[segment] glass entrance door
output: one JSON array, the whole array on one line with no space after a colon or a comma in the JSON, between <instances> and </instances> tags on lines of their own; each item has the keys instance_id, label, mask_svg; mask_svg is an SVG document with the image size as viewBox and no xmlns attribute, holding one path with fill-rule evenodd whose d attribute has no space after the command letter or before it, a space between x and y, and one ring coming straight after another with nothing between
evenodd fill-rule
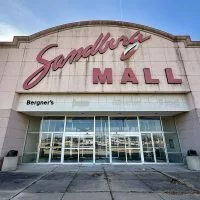
<instances>
[{"instance_id":1,"label":"glass entrance door","mask_svg":"<svg viewBox=\"0 0 200 200\"><path fill-rule=\"evenodd\" d=\"M167 138L164 134L161 124L161 120L157 117L122 117L124 116L117 117L99 116L97 117L59 117L43 119L40 135L37 157L37 162L42 163L119 163L154 163L169 162L169 156L167 152L165 141L167 139L171 152L179 143L173 143L174 133L168 133Z\"/></svg>"},{"instance_id":2,"label":"glass entrance door","mask_svg":"<svg viewBox=\"0 0 200 200\"><path fill-rule=\"evenodd\" d=\"M141 139L139 135L129 135L131 136L126 136L126 155L127 163L140 163L141 161Z\"/></svg>"},{"instance_id":3,"label":"glass entrance door","mask_svg":"<svg viewBox=\"0 0 200 200\"><path fill-rule=\"evenodd\" d=\"M123 134L111 133L111 146L112 162L115 163L141 163L141 148L140 136L135 134Z\"/></svg>"},{"instance_id":4,"label":"glass entrance door","mask_svg":"<svg viewBox=\"0 0 200 200\"><path fill-rule=\"evenodd\" d=\"M161 133L143 133L141 134L142 138L142 141L144 157L144 162L166 162L166 155L165 151L164 142L163 134Z\"/></svg>"},{"instance_id":5,"label":"glass entrance door","mask_svg":"<svg viewBox=\"0 0 200 200\"><path fill-rule=\"evenodd\" d=\"M81 134L71 135L68 133L66 133L63 138L63 162L66 163L93 163L93 141L94 139L92 134Z\"/></svg>"},{"instance_id":6,"label":"glass entrance door","mask_svg":"<svg viewBox=\"0 0 200 200\"><path fill-rule=\"evenodd\" d=\"M108 120L108 117L96 117L95 120L95 162L98 163L108 163L110 162L110 158L109 137Z\"/></svg>"}]
</instances>

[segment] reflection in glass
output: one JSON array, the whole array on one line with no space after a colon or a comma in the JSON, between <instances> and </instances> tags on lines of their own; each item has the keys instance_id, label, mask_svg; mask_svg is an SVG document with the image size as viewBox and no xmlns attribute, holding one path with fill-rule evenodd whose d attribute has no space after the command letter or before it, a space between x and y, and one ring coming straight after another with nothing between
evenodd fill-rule
<instances>
[{"instance_id":1,"label":"reflection in glass","mask_svg":"<svg viewBox=\"0 0 200 200\"><path fill-rule=\"evenodd\" d=\"M140 130L145 132L148 131L146 132L151 131L161 131L161 127L160 118L158 117L141 117L139 118L140 124Z\"/></svg>"},{"instance_id":2,"label":"reflection in glass","mask_svg":"<svg viewBox=\"0 0 200 200\"><path fill-rule=\"evenodd\" d=\"M110 162L109 151L109 143L108 126L108 117L96 117L95 120L95 160L96 158L95 162L100 163L105 163Z\"/></svg>"},{"instance_id":3,"label":"reflection in glass","mask_svg":"<svg viewBox=\"0 0 200 200\"><path fill-rule=\"evenodd\" d=\"M59 147L55 148L52 148L51 153L51 162L61 162L61 148L57 148Z\"/></svg>"},{"instance_id":4,"label":"reflection in glass","mask_svg":"<svg viewBox=\"0 0 200 200\"><path fill-rule=\"evenodd\" d=\"M41 140L41 142L40 146L43 147L50 147L51 143L51 135L53 134L49 133L42 133Z\"/></svg>"},{"instance_id":5,"label":"reflection in glass","mask_svg":"<svg viewBox=\"0 0 200 200\"><path fill-rule=\"evenodd\" d=\"M66 132L93 132L94 130L94 118L90 117L92 118L87 117L89 118L81 118L75 117L77 118L67 118L66 121Z\"/></svg>"},{"instance_id":6,"label":"reflection in glass","mask_svg":"<svg viewBox=\"0 0 200 200\"><path fill-rule=\"evenodd\" d=\"M76 149L65 149L64 152L64 162L75 163L79 162L78 161L78 150Z\"/></svg>"},{"instance_id":7,"label":"reflection in glass","mask_svg":"<svg viewBox=\"0 0 200 200\"><path fill-rule=\"evenodd\" d=\"M166 144L168 156L169 162L176 163L181 163L183 162L182 157L180 146L177 133L164 133Z\"/></svg>"},{"instance_id":8,"label":"reflection in glass","mask_svg":"<svg viewBox=\"0 0 200 200\"><path fill-rule=\"evenodd\" d=\"M143 147L144 159L145 162L154 162L155 160L154 161L153 147L152 143L151 134L144 134L143 132L142 137L142 143Z\"/></svg>"},{"instance_id":9,"label":"reflection in glass","mask_svg":"<svg viewBox=\"0 0 200 200\"><path fill-rule=\"evenodd\" d=\"M23 161L33 162L38 152L38 162L61 162L61 160L65 162L93 162L93 153L95 153L95 162L100 163L106 163L111 161L114 163L120 163L129 162L127 163L141 162L141 148L143 148L145 162L166 162L167 153L169 158L169 162L182 162L182 157L178 137L176 132L173 118L169 117L162 117L163 128L165 132L163 134L161 127L160 117L139 117L140 130L142 131L141 135L138 133L133 133L139 131L137 117L110 117L110 127L109 129L108 117L95 117L95 126L94 125L94 117L78 117L66 118L66 125L65 122L64 117L45 117L41 126L41 133L39 151L38 150L39 133L27 133L27 135L23 157ZM30 131L38 130L40 119L34 119L29 125ZM63 143L62 142L64 128L64 124L67 126ZM95 139L93 134L94 128L95 127ZM142 147L140 147L141 138L142 138ZM64 157L61 159L61 153ZM163 137L164 134L165 140ZM63 149L64 155L62 152Z\"/></svg>"},{"instance_id":10,"label":"reflection in glass","mask_svg":"<svg viewBox=\"0 0 200 200\"><path fill-rule=\"evenodd\" d=\"M89 163L93 162L93 149L79 149L79 162L87 162L85 163L91 162Z\"/></svg>"},{"instance_id":11,"label":"reflection in glass","mask_svg":"<svg viewBox=\"0 0 200 200\"><path fill-rule=\"evenodd\" d=\"M116 136L117 137L113 136L111 138L111 142L112 158L112 162L126 162L126 158L125 145L125 139L124 137Z\"/></svg>"},{"instance_id":12,"label":"reflection in glass","mask_svg":"<svg viewBox=\"0 0 200 200\"><path fill-rule=\"evenodd\" d=\"M148 151L150 152L145 151L147 152L144 152L144 161L147 162L154 162L154 156L153 151Z\"/></svg>"},{"instance_id":13,"label":"reflection in glass","mask_svg":"<svg viewBox=\"0 0 200 200\"><path fill-rule=\"evenodd\" d=\"M154 147L160 147L164 148L164 144L163 137L161 133L153 133Z\"/></svg>"},{"instance_id":14,"label":"reflection in glass","mask_svg":"<svg viewBox=\"0 0 200 200\"><path fill-rule=\"evenodd\" d=\"M180 147L177 133L164 133L166 145L167 146L167 150L168 154L170 152L180 152Z\"/></svg>"},{"instance_id":15,"label":"reflection in glass","mask_svg":"<svg viewBox=\"0 0 200 200\"><path fill-rule=\"evenodd\" d=\"M43 120L42 123L41 131L44 132L49 132L49 128L50 120Z\"/></svg>"},{"instance_id":16,"label":"reflection in glass","mask_svg":"<svg viewBox=\"0 0 200 200\"><path fill-rule=\"evenodd\" d=\"M143 151L148 151L152 149L153 149L152 141L151 136L151 134L149 133L145 134L144 132L142 135L142 136Z\"/></svg>"},{"instance_id":17,"label":"reflection in glass","mask_svg":"<svg viewBox=\"0 0 200 200\"><path fill-rule=\"evenodd\" d=\"M64 117L47 117L43 119L43 121L41 131L44 132L63 132L64 130Z\"/></svg>"},{"instance_id":18,"label":"reflection in glass","mask_svg":"<svg viewBox=\"0 0 200 200\"><path fill-rule=\"evenodd\" d=\"M136 163L141 162L141 156L140 149L127 149L126 154L127 152L127 162L130 163Z\"/></svg>"},{"instance_id":19,"label":"reflection in glass","mask_svg":"<svg viewBox=\"0 0 200 200\"><path fill-rule=\"evenodd\" d=\"M71 148L72 146L72 137L68 136L70 137L65 137L65 138L64 141L65 139L64 146L66 148Z\"/></svg>"},{"instance_id":20,"label":"reflection in glass","mask_svg":"<svg viewBox=\"0 0 200 200\"><path fill-rule=\"evenodd\" d=\"M65 148L78 148L78 144L79 138L78 137L68 136L66 137L65 138Z\"/></svg>"},{"instance_id":21,"label":"reflection in glass","mask_svg":"<svg viewBox=\"0 0 200 200\"><path fill-rule=\"evenodd\" d=\"M49 156L50 148L40 148L39 157L38 163L39 162L48 162L49 158Z\"/></svg>"},{"instance_id":22,"label":"reflection in glass","mask_svg":"<svg viewBox=\"0 0 200 200\"><path fill-rule=\"evenodd\" d=\"M126 148L140 148L139 137L137 136L127 136L126 139Z\"/></svg>"},{"instance_id":23,"label":"reflection in glass","mask_svg":"<svg viewBox=\"0 0 200 200\"><path fill-rule=\"evenodd\" d=\"M110 118L110 128L111 132L138 132L138 124L137 117L117 117L113 118L114 117Z\"/></svg>"},{"instance_id":24,"label":"reflection in glass","mask_svg":"<svg viewBox=\"0 0 200 200\"><path fill-rule=\"evenodd\" d=\"M55 120L51 120L50 122L49 131L56 132L63 132L64 130L64 119L59 119L61 120L57 119Z\"/></svg>"},{"instance_id":25,"label":"reflection in glass","mask_svg":"<svg viewBox=\"0 0 200 200\"><path fill-rule=\"evenodd\" d=\"M61 149L62 145L62 134L55 133L54 132L53 137L52 147L60 147Z\"/></svg>"},{"instance_id":26,"label":"reflection in glass","mask_svg":"<svg viewBox=\"0 0 200 200\"><path fill-rule=\"evenodd\" d=\"M92 148L93 146L93 137L80 137L80 146L78 147L82 148L80 147L88 148Z\"/></svg>"},{"instance_id":27,"label":"reflection in glass","mask_svg":"<svg viewBox=\"0 0 200 200\"><path fill-rule=\"evenodd\" d=\"M156 161L159 162L166 162L166 158L165 149L163 148L155 148Z\"/></svg>"},{"instance_id":28,"label":"reflection in glass","mask_svg":"<svg viewBox=\"0 0 200 200\"><path fill-rule=\"evenodd\" d=\"M155 151L156 161L159 162L166 162L166 157L165 153L164 144L163 135L160 133L153 133L153 138Z\"/></svg>"}]
</instances>

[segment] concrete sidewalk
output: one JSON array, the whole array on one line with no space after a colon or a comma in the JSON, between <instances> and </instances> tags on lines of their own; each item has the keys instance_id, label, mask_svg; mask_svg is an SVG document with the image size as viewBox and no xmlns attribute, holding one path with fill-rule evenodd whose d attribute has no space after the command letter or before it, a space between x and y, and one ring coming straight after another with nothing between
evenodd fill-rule
<instances>
[{"instance_id":1,"label":"concrete sidewalk","mask_svg":"<svg viewBox=\"0 0 200 200\"><path fill-rule=\"evenodd\" d=\"M96 165L92 166L70 165L34 165L20 165L18 169L14 172L0 173L0 200L16 199L25 200L37 200L41 199L48 200L116 200L164 200L188 200L200 200L200 172L192 172L179 165L128 165L124 166L120 165Z\"/></svg>"}]
</instances>

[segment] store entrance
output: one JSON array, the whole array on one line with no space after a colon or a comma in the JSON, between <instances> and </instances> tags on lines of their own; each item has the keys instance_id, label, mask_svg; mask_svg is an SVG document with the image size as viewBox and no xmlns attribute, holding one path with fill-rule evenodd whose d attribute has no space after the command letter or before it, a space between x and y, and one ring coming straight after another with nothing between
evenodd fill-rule
<instances>
[{"instance_id":1,"label":"store entrance","mask_svg":"<svg viewBox=\"0 0 200 200\"><path fill-rule=\"evenodd\" d=\"M162 128L160 118L156 117L119 117L97 116L95 117L65 117L64 119L60 117L52 119L51 118L43 119L39 140L37 156L37 162L42 163L86 163L90 164L94 163L101 164L111 163L115 164L134 163L166 163L169 159L167 153L167 149L166 142ZM178 147L178 142L171 142L169 148L174 149ZM168 141L174 141L170 138L174 137L174 133L167 133Z\"/></svg>"}]
</instances>

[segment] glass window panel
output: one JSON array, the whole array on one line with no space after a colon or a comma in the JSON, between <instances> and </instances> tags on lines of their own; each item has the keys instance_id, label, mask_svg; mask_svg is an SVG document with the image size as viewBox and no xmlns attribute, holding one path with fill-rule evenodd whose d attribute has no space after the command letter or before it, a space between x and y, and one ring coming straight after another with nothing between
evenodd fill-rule
<instances>
[{"instance_id":1,"label":"glass window panel","mask_svg":"<svg viewBox=\"0 0 200 200\"><path fill-rule=\"evenodd\" d=\"M144 152L144 161L147 162L155 162L154 157L153 151L147 151L149 152Z\"/></svg>"},{"instance_id":2,"label":"glass window panel","mask_svg":"<svg viewBox=\"0 0 200 200\"><path fill-rule=\"evenodd\" d=\"M143 131L161 131L161 127L160 118L158 117L141 117L139 118L140 124L140 130Z\"/></svg>"},{"instance_id":3,"label":"glass window panel","mask_svg":"<svg viewBox=\"0 0 200 200\"><path fill-rule=\"evenodd\" d=\"M94 118L67 118L66 121L66 132L93 132L94 130Z\"/></svg>"},{"instance_id":4,"label":"glass window panel","mask_svg":"<svg viewBox=\"0 0 200 200\"><path fill-rule=\"evenodd\" d=\"M126 154L127 152L127 162L130 163L136 163L141 162L141 154L139 149L127 149Z\"/></svg>"},{"instance_id":5,"label":"glass window panel","mask_svg":"<svg viewBox=\"0 0 200 200\"><path fill-rule=\"evenodd\" d=\"M93 137L80 137L80 146L78 147L85 147L92 148L93 146Z\"/></svg>"},{"instance_id":6,"label":"glass window panel","mask_svg":"<svg viewBox=\"0 0 200 200\"><path fill-rule=\"evenodd\" d=\"M162 117L162 121L163 129L164 132L176 132L176 129L174 119L173 117Z\"/></svg>"},{"instance_id":7,"label":"glass window panel","mask_svg":"<svg viewBox=\"0 0 200 200\"><path fill-rule=\"evenodd\" d=\"M155 153L157 162L166 162L166 156L164 148L155 148Z\"/></svg>"},{"instance_id":8,"label":"glass window panel","mask_svg":"<svg viewBox=\"0 0 200 200\"><path fill-rule=\"evenodd\" d=\"M181 153L168 153L168 158L170 163L182 163L183 162L182 155Z\"/></svg>"},{"instance_id":9,"label":"glass window panel","mask_svg":"<svg viewBox=\"0 0 200 200\"><path fill-rule=\"evenodd\" d=\"M150 150L153 146L152 143L151 134L142 134L142 140L143 150L145 148L149 149L150 147Z\"/></svg>"},{"instance_id":10,"label":"glass window panel","mask_svg":"<svg viewBox=\"0 0 200 200\"><path fill-rule=\"evenodd\" d=\"M101 132L100 133L104 132L108 132L108 117L96 117L95 120L95 133Z\"/></svg>"},{"instance_id":11,"label":"glass window panel","mask_svg":"<svg viewBox=\"0 0 200 200\"><path fill-rule=\"evenodd\" d=\"M78 148L79 137L78 139L78 137L68 136L66 137L65 138L65 148Z\"/></svg>"},{"instance_id":12,"label":"glass window panel","mask_svg":"<svg viewBox=\"0 0 200 200\"><path fill-rule=\"evenodd\" d=\"M54 132L55 130L56 124L56 120L49 120L50 124L49 122L49 132Z\"/></svg>"},{"instance_id":13,"label":"glass window panel","mask_svg":"<svg viewBox=\"0 0 200 200\"><path fill-rule=\"evenodd\" d=\"M64 143L65 147L66 148L71 148L72 146L72 137L65 137L65 145Z\"/></svg>"},{"instance_id":14,"label":"glass window panel","mask_svg":"<svg viewBox=\"0 0 200 200\"><path fill-rule=\"evenodd\" d=\"M29 120L28 132L40 132L40 128L41 120L43 118L39 117L30 117Z\"/></svg>"},{"instance_id":15,"label":"glass window panel","mask_svg":"<svg viewBox=\"0 0 200 200\"><path fill-rule=\"evenodd\" d=\"M39 162L48 162L49 158L50 148L40 148L39 157L38 163Z\"/></svg>"},{"instance_id":16,"label":"glass window panel","mask_svg":"<svg viewBox=\"0 0 200 200\"><path fill-rule=\"evenodd\" d=\"M113 132L138 132L138 125L137 118L135 117L118 117L116 118L111 118L110 121L110 131Z\"/></svg>"},{"instance_id":17,"label":"glass window panel","mask_svg":"<svg viewBox=\"0 0 200 200\"><path fill-rule=\"evenodd\" d=\"M37 152L38 150L39 137L39 133L28 133L26 138L25 149L24 147L24 152Z\"/></svg>"},{"instance_id":18,"label":"glass window panel","mask_svg":"<svg viewBox=\"0 0 200 200\"><path fill-rule=\"evenodd\" d=\"M77 136L76 138L72 138L72 148L77 148L78 146L79 138Z\"/></svg>"},{"instance_id":19,"label":"glass window panel","mask_svg":"<svg viewBox=\"0 0 200 200\"><path fill-rule=\"evenodd\" d=\"M79 149L79 162L89 163L93 162L93 150L91 149Z\"/></svg>"},{"instance_id":20,"label":"glass window panel","mask_svg":"<svg viewBox=\"0 0 200 200\"><path fill-rule=\"evenodd\" d=\"M154 157L153 151L153 147L152 143L151 134L142 134L142 143L143 147L144 159L145 162L155 162Z\"/></svg>"},{"instance_id":21,"label":"glass window panel","mask_svg":"<svg viewBox=\"0 0 200 200\"><path fill-rule=\"evenodd\" d=\"M64 118L62 117L63 118L51 119L50 122L49 131L54 132L63 132L64 130Z\"/></svg>"},{"instance_id":22,"label":"glass window panel","mask_svg":"<svg viewBox=\"0 0 200 200\"><path fill-rule=\"evenodd\" d=\"M111 140L112 157L112 161L115 162L126 162L125 147L125 139L124 137L116 136L117 137L112 137Z\"/></svg>"},{"instance_id":23,"label":"glass window panel","mask_svg":"<svg viewBox=\"0 0 200 200\"><path fill-rule=\"evenodd\" d=\"M117 163L115 162L119 163L123 163L126 162L125 148L112 148L112 162Z\"/></svg>"},{"instance_id":24,"label":"glass window panel","mask_svg":"<svg viewBox=\"0 0 200 200\"><path fill-rule=\"evenodd\" d=\"M125 148L125 137L118 137L118 146L122 148Z\"/></svg>"},{"instance_id":25,"label":"glass window panel","mask_svg":"<svg viewBox=\"0 0 200 200\"><path fill-rule=\"evenodd\" d=\"M25 163L35 163L36 161L37 156L37 152L33 153L24 153L23 155L22 162Z\"/></svg>"},{"instance_id":26,"label":"glass window panel","mask_svg":"<svg viewBox=\"0 0 200 200\"><path fill-rule=\"evenodd\" d=\"M160 147L164 148L164 142L162 134L153 133L154 147Z\"/></svg>"},{"instance_id":27,"label":"glass window panel","mask_svg":"<svg viewBox=\"0 0 200 200\"><path fill-rule=\"evenodd\" d=\"M65 123L64 119L60 119L62 120L56 120L55 132L63 132L64 130L64 121Z\"/></svg>"},{"instance_id":28,"label":"glass window panel","mask_svg":"<svg viewBox=\"0 0 200 200\"><path fill-rule=\"evenodd\" d=\"M177 133L164 133L166 145L167 147L167 152L181 152L179 142Z\"/></svg>"},{"instance_id":29,"label":"glass window panel","mask_svg":"<svg viewBox=\"0 0 200 200\"><path fill-rule=\"evenodd\" d=\"M41 139L41 143L40 146L43 147L50 147L51 141L51 133L42 133Z\"/></svg>"},{"instance_id":30,"label":"glass window panel","mask_svg":"<svg viewBox=\"0 0 200 200\"><path fill-rule=\"evenodd\" d=\"M50 120L45 120L45 118L42 122L42 124L41 131L44 132L49 132L49 130Z\"/></svg>"},{"instance_id":31,"label":"glass window panel","mask_svg":"<svg viewBox=\"0 0 200 200\"><path fill-rule=\"evenodd\" d=\"M56 133L54 133L53 136L52 147L62 147L62 134Z\"/></svg>"},{"instance_id":32,"label":"glass window panel","mask_svg":"<svg viewBox=\"0 0 200 200\"><path fill-rule=\"evenodd\" d=\"M139 137L137 136L127 136L126 139L126 148L140 148L140 146Z\"/></svg>"},{"instance_id":33,"label":"glass window panel","mask_svg":"<svg viewBox=\"0 0 200 200\"><path fill-rule=\"evenodd\" d=\"M77 163L78 161L78 150L76 149L65 149L64 152L64 162L73 163Z\"/></svg>"},{"instance_id":34,"label":"glass window panel","mask_svg":"<svg viewBox=\"0 0 200 200\"><path fill-rule=\"evenodd\" d=\"M110 161L109 152L109 144L108 127L108 117L95 117L95 155L95 162L100 163L108 163Z\"/></svg>"},{"instance_id":35,"label":"glass window panel","mask_svg":"<svg viewBox=\"0 0 200 200\"><path fill-rule=\"evenodd\" d=\"M42 132L63 132L64 130L64 117L47 117L43 119L42 128Z\"/></svg>"},{"instance_id":36,"label":"glass window panel","mask_svg":"<svg viewBox=\"0 0 200 200\"><path fill-rule=\"evenodd\" d=\"M116 136L117 137L112 137L111 140L111 146L113 147L117 147L118 145L118 137Z\"/></svg>"},{"instance_id":37,"label":"glass window panel","mask_svg":"<svg viewBox=\"0 0 200 200\"><path fill-rule=\"evenodd\" d=\"M61 148L57 147L58 148L52 148L51 153L51 162L61 162Z\"/></svg>"},{"instance_id":38,"label":"glass window panel","mask_svg":"<svg viewBox=\"0 0 200 200\"><path fill-rule=\"evenodd\" d=\"M56 132L63 132L64 130L64 119L62 120L57 120L59 119L55 120L51 120L50 123L49 131Z\"/></svg>"}]
</instances>

